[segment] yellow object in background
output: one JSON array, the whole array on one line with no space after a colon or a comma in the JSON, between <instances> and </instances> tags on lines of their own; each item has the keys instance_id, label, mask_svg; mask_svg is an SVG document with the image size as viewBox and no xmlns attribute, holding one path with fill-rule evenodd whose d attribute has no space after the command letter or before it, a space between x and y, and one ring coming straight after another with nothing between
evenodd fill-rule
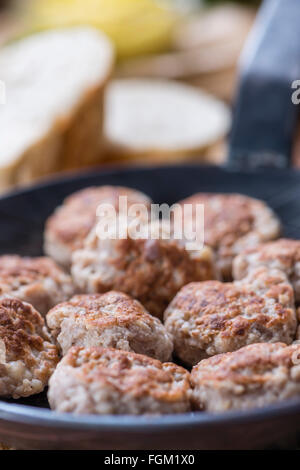
<instances>
[{"instance_id":1,"label":"yellow object in background","mask_svg":"<svg viewBox=\"0 0 300 470\"><path fill-rule=\"evenodd\" d=\"M173 11L163 7L155 0L29 0L24 3L28 26L28 32L32 32L52 28L79 25L89 25L100 29L108 35L115 44L118 57L123 58L141 54L154 53L165 49L170 43L173 28L176 22L176 16Z\"/></svg>"}]
</instances>

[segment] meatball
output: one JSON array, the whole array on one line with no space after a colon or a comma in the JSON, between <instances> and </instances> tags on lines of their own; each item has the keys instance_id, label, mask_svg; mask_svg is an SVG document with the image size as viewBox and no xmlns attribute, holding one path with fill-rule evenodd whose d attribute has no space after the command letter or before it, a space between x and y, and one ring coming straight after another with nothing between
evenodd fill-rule
<instances>
[{"instance_id":1,"label":"meatball","mask_svg":"<svg viewBox=\"0 0 300 470\"><path fill-rule=\"evenodd\" d=\"M192 369L191 380L193 391L193 400L198 408L211 412L223 412L229 410L242 410L269 405L286 399L299 398L300 392L300 344L287 345L282 343L262 343L245 346L237 351L218 355L202 361Z\"/></svg>"},{"instance_id":2,"label":"meatball","mask_svg":"<svg viewBox=\"0 0 300 470\"><path fill-rule=\"evenodd\" d=\"M250 270L262 266L279 269L285 272L294 288L295 298L297 302L300 302L300 240L283 239L259 245L258 247L246 249L235 258L233 265L233 274L235 279L241 279L247 275Z\"/></svg>"},{"instance_id":3,"label":"meatball","mask_svg":"<svg viewBox=\"0 0 300 470\"><path fill-rule=\"evenodd\" d=\"M119 209L119 196L126 196L128 208L134 204L142 204L149 212L152 200L144 194L138 191L128 188L115 186L103 186L101 187L90 187L70 195L46 222L44 248L46 253L64 267L69 268L73 251L82 247L84 240L97 221L97 209L100 204L111 204L117 212Z\"/></svg>"},{"instance_id":4,"label":"meatball","mask_svg":"<svg viewBox=\"0 0 300 470\"><path fill-rule=\"evenodd\" d=\"M153 223L142 227L138 238L133 237L129 230L123 239L102 239L97 236L97 231L93 230L87 238L83 249L74 252L71 272L75 283L78 289L85 293L101 293L111 290L124 292L139 300L152 315L162 318L163 312L173 297L182 286L192 281L200 281L214 278L214 264L211 250L206 247L198 251L187 251L184 242L170 238L164 239L162 235L167 235L165 228L158 222ZM156 228L160 231L160 238L151 238Z\"/></svg>"},{"instance_id":5,"label":"meatball","mask_svg":"<svg viewBox=\"0 0 300 470\"><path fill-rule=\"evenodd\" d=\"M49 385L48 397L51 408L60 412L65 412L103 414L161 414L186 412L190 410L190 374L184 369L172 363L164 363L146 356L124 351L108 348L94 347L86 349L74 346L62 360L51 378Z\"/></svg>"},{"instance_id":6,"label":"meatball","mask_svg":"<svg viewBox=\"0 0 300 470\"><path fill-rule=\"evenodd\" d=\"M55 368L58 361L58 354L56 346L52 344L50 336L47 331L44 320L38 312L29 304L12 297L7 296L0 299L0 396L17 398L24 397L42 392Z\"/></svg>"},{"instance_id":7,"label":"meatball","mask_svg":"<svg viewBox=\"0 0 300 470\"><path fill-rule=\"evenodd\" d=\"M85 347L99 346L115 348L147 355L163 361L170 360L173 348L173 343L171 337L159 320L150 315L138 301L123 293L110 291L104 294L82 295L75 296L69 301L56 306L47 314L47 322L64 354L74 345Z\"/></svg>"},{"instance_id":8,"label":"meatball","mask_svg":"<svg viewBox=\"0 0 300 470\"><path fill-rule=\"evenodd\" d=\"M209 356L236 350L248 344L262 342L283 342L289 344L296 338L297 321L294 303L293 290L284 273L276 270L271 271L261 268L242 280L231 283L222 283L218 281L210 281L199 283L192 283L186 286L178 293L165 312L165 327L173 335L174 347L174 353L186 364L192 365Z\"/></svg>"},{"instance_id":9,"label":"meatball","mask_svg":"<svg viewBox=\"0 0 300 470\"><path fill-rule=\"evenodd\" d=\"M204 235L205 243L215 251L218 270L224 280L232 280L232 262L234 257L246 247L254 246L262 242L272 240L278 238L280 231L280 224L278 218L274 213L264 202L238 194L229 194L199 193L179 202L180 208L174 211L174 224L181 224L183 219L183 205L191 205L192 209L190 214L186 211L184 218L184 230L196 230L195 217L197 204L204 204Z\"/></svg>"},{"instance_id":10,"label":"meatball","mask_svg":"<svg viewBox=\"0 0 300 470\"><path fill-rule=\"evenodd\" d=\"M49 258L45 257L32 258L13 255L0 256L0 295L8 294L20 299L33 305L38 312L44 315L55 305L60 302L67 300L75 293L71 277L58 267L54 261Z\"/></svg>"}]
</instances>

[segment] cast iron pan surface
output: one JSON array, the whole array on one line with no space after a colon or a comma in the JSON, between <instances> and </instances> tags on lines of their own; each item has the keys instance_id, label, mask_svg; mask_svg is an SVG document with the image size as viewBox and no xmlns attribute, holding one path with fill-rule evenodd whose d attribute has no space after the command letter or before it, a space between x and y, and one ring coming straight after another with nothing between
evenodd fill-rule
<instances>
[{"instance_id":1,"label":"cast iron pan surface","mask_svg":"<svg viewBox=\"0 0 300 470\"><path fill-rule=\"evenodd\" d=\"M214 415L202 412L185 414L153 417L137 416L77 416L49 411L45 393L28 399L0 401L0 440L17 448L44 449L236 449L261 448L275 445L300 433L300 400L281 403L274 406L242 412L232 412ZM33 256L42 254L43 227L46 219L67 195L82 188L93 185L123 185L139 189L150 195L156 203L173 203L196 192L236 192L263 199L276 211L283 223L285 237L300 238L300 172L288 170L256 170L244 172L196 165L103 170L54 180L42 185L0 198L0 254L13 253Z\"/></svg>"}]
</instances>

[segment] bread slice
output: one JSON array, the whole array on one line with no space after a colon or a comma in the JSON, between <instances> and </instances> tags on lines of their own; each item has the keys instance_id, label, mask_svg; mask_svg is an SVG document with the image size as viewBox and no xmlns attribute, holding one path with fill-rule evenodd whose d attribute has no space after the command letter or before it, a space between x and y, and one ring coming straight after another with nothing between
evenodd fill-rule
<instances>
[{"instance_id":1,"label":"bread slice","mask_svg":"<svg viewBox=\"0 0 300 470\"><path fill-rule=\"evenodd\" d=\"M151 161L180 160L192 155L200 155L208 147L226 135L230 125L230 112L225 104L193 87L173 81L148 79L123 79L112 81L107 90L105 104L106 109L105 120L105 133L109 147L108 152L116 158L144 159L151 158Z\"/></svg>"},{"instance_id":2,"label":"bread slice","mask_svg":"<svg viewBox=\"0 0 300 470\"><path fill-rule=\"evenodd\" d=\"M0 190L13 185L29 182L36 178L67 168L73 168L94 163L98 160L101 153L103 99L105 86L112 70L114 55L113 49L108 39L98 31L91 28L71 28L40 33L6 46L0 51L0 79L5 83L6 93L6 103L0 106L0 126L1 130L0 153Z\"/></svg>"}]
</instances>

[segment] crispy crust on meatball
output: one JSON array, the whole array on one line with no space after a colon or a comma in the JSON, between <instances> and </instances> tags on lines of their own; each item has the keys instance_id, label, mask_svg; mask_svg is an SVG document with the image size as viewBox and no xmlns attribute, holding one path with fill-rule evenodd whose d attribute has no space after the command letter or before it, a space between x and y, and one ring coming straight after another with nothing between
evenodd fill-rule
<instances>
[{"instance_id":1,"label":"crispy crust on meatball","mask_svg":"<svg viewBox=\"0 0 300 470\"><path fill-rule=\"evenodd\" d=\"M193 391L193 400L198 408L213 412L220 412L230 410L243 410L256 407L260 407L284 400L299 397L300 393L300 344L287 345L282 343L262 343L246 346L234 352L218 355L202 361L192 369L191 380Z\"/></svg>"},{"instance_id":2,"label":"crispy crust on meatball","mask_svg":"<svg viewBox=\"0 0 300 470\"><path fill-rule=\"evenodd\" d=\"M182 207L185 204L192 204L194 207L190 217L185 217L184 221L186 226L190 225L195 228L195 208L196 204L204 204L204 233L205 243L215 250L216 255L217 267L224 280L232 280L232 262L234 257L244 248L254 246L262 242L272 240L278 238L280 231L280 223L277 217L271 209L262 201L238 194L199 193L179 202ZM174 220L175 224L180 223L181 217L176 215L176 210Z\"/></svg>"},{"instance_id":3,"label":"crispy crust on meatball","mask_svg":"<svg viewBox=\"0 0 300 470\"><path fill-rule=\"evenodd\" d=\"M172 363L163 363L149 357L129 352L108 348L88 348L72 347L62 360L50 380L48 397L51 408L58 411L63 412L104 414L148 414L177 413L190 411L190 392L189 373L184 369Z\"/></svg>"},{"instance_id":4,"label":"crispy crust on meatball","mask_svg":"<svg viewBox=\"0 0 300 470\"><path fill-rule=\"evenodd\" d=\"M72 272L73 280L80 291L88 293L100 293L112 290L124 292L139 300L152 315L162 318L163 313L168 304L181 287L191 281L199 281L215 278L214 262L211 250L205 247L197 252L187 251L183 242L170 238L150 239L143 235L139 238L132 238L128 231L125 239L100 239L94 229L86 240L83 250L76 251L73 255ZM159 222L151 224L151 229L157 225L160 230ZM149 225L145 225L141 233L146 232Z\"/></svg>"},{"instance_id":5,"label":"crispy crust on meatball","mask_svg":"<svg viewBox=\"0 0 300 470\"><path fill-rule=\"evenodd\" d=\"M241 279L247 275L249 271L258 267L263 266L282 270L286 274L294 288L295 298L297 302L300 302L300 240L285 239L281 239L276 241L262 244L257 247L245 250L235 258L233 265L233 274L235 279Z\"/></svg>"},{"instance_id":6,"label":"crispy crust on meatball","mask_svg":"<svg viewBox=\"0 0 300 470\"><path fill-rule=\"evenodd\" d=\"M48 327L52 330L64 355L73 345L85 347L99 346L115 348L147 355L166 362L171 359L173 344L171 337L159 320L148 313L140 303L123 293L111 291L105 294L81 295L73 297L70 301L58 305L51 310L47 316Z\"/></svg>"},{"instance_id":7,"label":"crispy crust on meatball","mask_svg":"<svg viewBox=\"0 0 300 470\"><path fill-rule=\"evenodd\" d=\"M128 208L133 204L143 204L149 211L152 200L141 192L129 188L116 186L103 186L101 187L90 187L75 193L66 198L62 205L58 207L52 216L47 220L45 230L45 239L44 248L46 253L60 264L68 268L71 262L71 257L74 250L82 248L83 242L90 231L94 226L97 220L96 212L100 203L105 204L112 204L118 213L119 207L119 196L127 196Z\"/></svg>"},{"instance_id":8,"label":"crispy crust on meatball","mask_svg":"<svg viewBox=\"0 0 300 470\"><path fill-rule=\"evenodd\" d=\"M0 300L0 396L17 398L39 393L43 390L55 368L58 361L58 354L56 346L51 343L51 338L47 331L43 318L31 305L12 297L2 297Z\"/></svg>"},{"instance_id":9,"label":"crispy crust on meatball","mask_svg":"<svg viewBox=\"0 0 300 470\"><path fill-rule=\"evenodd\" d=\"M33 305L38 312L44 315L55 305L60 302L67 300L74 295L75 291L71 277L67 274L52 260L46 257L28 258L30 257L22 257L15 255L6 255L0 257L0 295L11 295Z\"/></svg>"},{"instance_id":10,"label":"crispy crust on meatball","mask_svg":"<svg viewBox=\"0 0 300 470\"><path fill-rule=\"evenodd\" d=\"M236 350L248 344L262 342L276 342L281 341L289 344L295 339L297 323L294 301L293 290L284 273L276 270L270 271L262 268L255 271L241 281L236 281L232 283L222 283L218 281L211 281L199 283L192 283L186 286L179 292L165 312L165 327L173 335L174 347L174 353L187 364L192 365L207 357Z\"/></svg>"}]
</instances>

